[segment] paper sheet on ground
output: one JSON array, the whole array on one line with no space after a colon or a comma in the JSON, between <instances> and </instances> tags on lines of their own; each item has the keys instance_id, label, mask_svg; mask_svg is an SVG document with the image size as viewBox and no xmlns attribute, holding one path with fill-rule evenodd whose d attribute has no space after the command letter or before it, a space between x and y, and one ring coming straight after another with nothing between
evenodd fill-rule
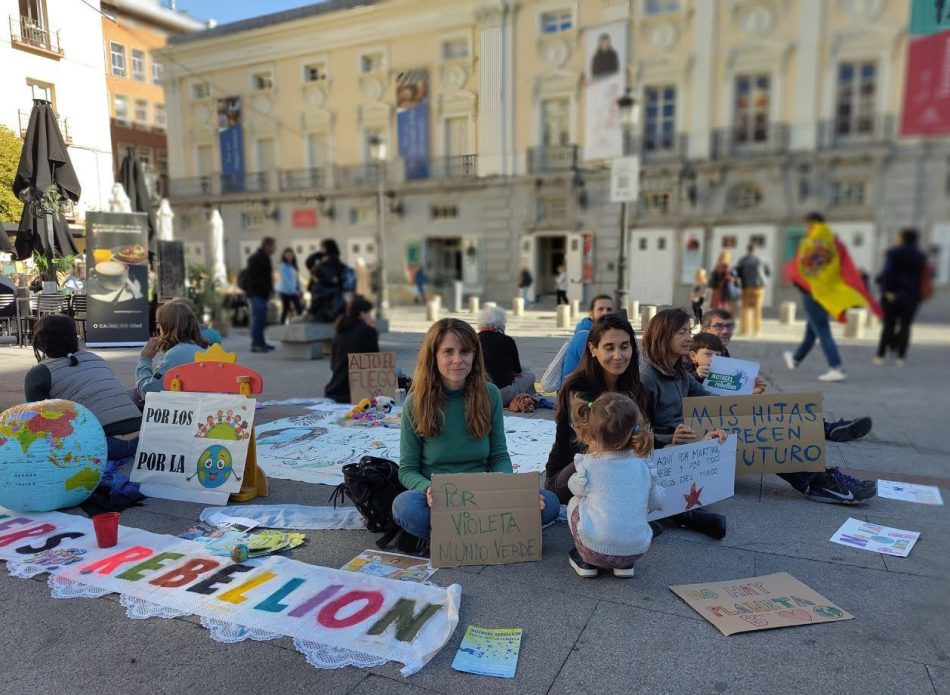
<instances>
[{"instance_id":1,"label":"paper sheet on ground","mask_svg":"<svg viewBox=\"0 0 950 695\"><path fill-rule=\"evenodd\" d=\"M388 459L398 463L400 432L399 428L385 427L356 428L340 426L338 414L323 412L311 412L302 415L256 425L257 463L269 477L331 485L343 482L342 465L357 462L364 454ZM505 427L508 448L515 472L543 472L554 439L555 423L548 420L505 416Z\"/></svg>"},{"instance_id":2,"label":"paper sheet on ground","mask_svg":"<svg viewBox=\"0 0 950 695\"><path fill-rule=\"evenodd\" d=\"M878 497L938 506L943 506L943 499L939 488L935 486L908 483L879 479L877 493Z\"/></svg>"},{"instance_id":3,"label":"paper sheet on ground","mask_svg":"<svg viewBox=\"0 0 950 695\"><path fill-rule=\"evenodd\" d=\"M344 565L341 570L360 573L400 581L425 582L437 571L426 558L417 557L368 549L364 551Z\"/></svg>"},{"instance_id":4,"label":"paper sheet on ground","mask_svg":"<svg viewBox=\"0 0 950 695\"><path fill-rule=\"evenodd\" d=\"M714 356L711 362L709 373L703 384L708 390L718 395L745 395L752 394L754 384L760 368L758 363L740 359Z\"/></svg>"},{"instance_id":5,"label":"paper sheet on ground","mask_svg":"<svg viewBox=\"0 0 950 695\"><path fill-rule=\"evenodd\" d=\"M365 521L355 507L320 507L291 504L281 505L237 505L225 507L210 507L203 510L199 517L201 521L220 526L232 525L235 521L246 524L249 520L254 526L261 526L267 528L314 530L366 529Z\"/></svg>"},{"instance_id":6,"label":"paper sheet on ground","mask_svg":"<svg viewBox=\"0 0 950 695\"><path fill-rule=\"evenodd\" d=\"M875 524L850 517L835 533L829 540L833 543L899 557L907 557L921 533L893 528Z\"/></svg>"},{"instance_id":7,"label":"paper sheet on ground","mask_svg":"<svg viewBox=\"0 0 950 695\"><path fill-rule=\"evenodd\" d=\"M507 678L513 678L516 673L522 635L522 629L487 629L469 625L452 664L452 668L459 671L483 675Z\"/></svg>"}]
</instances>

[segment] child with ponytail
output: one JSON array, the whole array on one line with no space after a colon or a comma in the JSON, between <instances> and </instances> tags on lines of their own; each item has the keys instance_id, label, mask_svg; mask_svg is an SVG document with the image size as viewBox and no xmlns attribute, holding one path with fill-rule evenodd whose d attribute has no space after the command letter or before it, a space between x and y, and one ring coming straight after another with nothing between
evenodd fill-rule
<instances>
[{"instance_id":1,"label":"child with ponytail","mask_svg":"<svg viewBox=\"0 0 950 695\"><path fill-rule=\"evenodd\" d=\"M601 569L612 569L616 577L634 577L634 565L648 549L653 536L647 517L648 513L662 508L663 488L658 485L656 472L648 465L647 458L653 451L653 434L635 402L627 396L616 392L605 392L591 402L575 395L571 402L571 422L578 441L586 447L586 453L575 455L575 471L567 483L574 496L568 504L568 519L575 546L570 553L569 562L580 577L596 577Z\"/></svg>"}]
</instances>

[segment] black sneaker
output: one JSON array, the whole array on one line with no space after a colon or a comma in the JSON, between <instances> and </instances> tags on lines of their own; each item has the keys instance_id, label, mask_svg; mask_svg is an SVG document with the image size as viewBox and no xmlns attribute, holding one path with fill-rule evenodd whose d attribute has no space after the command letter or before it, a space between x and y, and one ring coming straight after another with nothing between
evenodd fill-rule
<instances>
[{"instance_id":1,"label":"black sneaker","mask_svg":"<svg viewBox=\"0 0 950 695\"><path fill-rule=\"evenodd\" d=\"M660 521L651 521L648 522L652 532L654 538L660 537L664 531L664 527Z\"/></svg>"},{"instance_id":2,"label":"black sneaker","mask_svg":"<svg viewBox=\"0 0 950 695\"><path fill-rule=\"evenodd\" d=\"M576 548L572 548L569 554L569 563L580 577L587 578L593 578L599 576L600 568L585 562L579 554Z\"/></svg>"},{"instance_id":3,"label":"black sneaker","mask_svg":"<svg viewBox=\"0 0 950 695\"><path fill-rule=\"evenodd\" d=\"M404 530L400 530L395 537L393 542L396 549L402 553L422 557L429 557L430 551L429 539L416 536Z\"/></svg>"},{"instance_id":4,"label":"black sneaker","mask_svg":"<svg viewBox=\"0 0 950 695\"><path fill-rule=\"evenodd\" d=\"M271 351L267 347L263 346L251 345L251 353L266 353Z\"/></svg>"},{"instance_id":5,"label":"black sneaker","mask_svg":"<svg viewBox=\"0 0 950 695\"><path fill-rule=\"evenodd\" d=\"M715 539L720 540L726 536L727 527L726 516L714 513L701 509L695 509L676 515L673 519L682 527L702 533Z\"/></svg>"},{"instance_id":6,"label":"black sneaker","mask_svg":"<svg viewBox=\"0 0 950 695\"><path fill-rule=\"evenodd\" d=\"M877 481L861 481L842 473L836 468L830 468L825 471L824 476L812 482L807 493L808 499L818 502L850 505L864 502L877 495Z\"/></svg>"},{"instance_id":7,"label":"black sneaker","mask_svg":"<svg viewBox=\"0 0 950 695\"><path fill-rule=\"evenodd\" d=\"M870 417L861 417L854 420L839 420L829 424L829 430L828 439L835 442L845 442L866 436L870 431L872 427L872 421Z\"/></svg>"}]
</instances>

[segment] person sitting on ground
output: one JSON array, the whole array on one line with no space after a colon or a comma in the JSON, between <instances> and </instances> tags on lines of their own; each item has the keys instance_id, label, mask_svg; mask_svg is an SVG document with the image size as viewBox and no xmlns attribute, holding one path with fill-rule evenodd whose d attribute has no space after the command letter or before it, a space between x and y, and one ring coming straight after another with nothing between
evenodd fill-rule
<instances>
[{"instance_id":1,"label":"person sitting on ground","mask_svg":"<svg viewBox=\"0 0 950 695\"><path fill-rule=\"evenodd\" d=\"M194 361L196 353L207 348L207 344L201 335L197 318L189 306L182 302L173 301L160 306L156 314L156 319L159 335L150 339L142 349L135 373L137 391L143 406L146 393L163 391L163 375L171 368Z\"/></svg>"},{"instance_id":2,"label":"person sitting on ground","mask_svg":"<svg viewBox=\"0 0 950 695\"><path fill-rule=\"evenodd\" d=\"M479 332L478 337L484 358L485 366L490 381L500 389L503 406L524 412L531 412L536 408L535 374L529 371L523 371L520 361L518 349L515 340L505 334L506 320L506 313L501 307L485 307L480 310L478 317Z\"/></svg>"},{"instance_id":3,"label":"person sitting on ground","mask_svg":"<svg viewBox=\"0 0 950 695\"><path fill-rule=\"evenodd\" d=\"M325 396L339 403L351 403L348 370L348 355L354 353L379 353L379 336L372 317L373 304L361 296L355 296L349 303L346 313L337 320L331 350L331 378L325 389Z\"/></svg>"},{"instance_id":4,"label":"person sitting on ground","mask_svg":"<svg viewBox=\"0 0 950 695\"><path fill-rule=\"evenodd\" d=\"M561 383L578 367L582 357L587 351L588 336L593 322L599 318L614 312L613 300L609 295L601 294L594 297L590 302L588 315L578 322L565 355L561 371Z\"/></svg>"},{"instance_id":5,"label":"person sitting on ground","mask_svg":"<svg viewBox=\"0 0 950 695\"><path fill-rule=\"evenodd\" d=\"M725 349L720 339L712 333L702 332L692 337L689 355L688 371L702 384L708 375L713 356L722 356Z\"/></svg>"},{"instance_id":6,"label":"person sitting on ground","mask_svg":"<svg viewBox=\"0 0 950 695\"><path fill-rule=\"evenodd\" d=\"M634 401L621 393L605 392L592 402L573 396L571 402L571 422L578 439L586 448L586 453L575 458L575 472L567 483L574 496L568 504L567 515L574 546L569 555L569 563L580 577L594 577L603 569L612 569L616 577L633 578L635 565L648 549L653 535L646 515L662 508L664 490L658 483L657 473L647 460L653 449L653 439L648 424Z\"/></svg>"},{"instance_id":7,"label":"person sitting on ground","mask_svg":"<svg viewBox=\"0 0 950 695\"><path fill-rule=\"evenodd\" d=\"M50 399L63 399L78 403L89 409L101 424L106 435L109 461L118 461L134 454L141 425L142 414L118 380L109 364L93 352L79 348L75 321L69 316L58 314L44 316L37 321L33 335L33 347L38 363L26 373L24 386L26 402L32 402Z\"/></svg>"},{"instance_id":8,"label":"person sitting on ground","mask_svg":"<svg viewBox=\"0 0 950 695\"><path fill-rule=\"evenodd\" d=\"M807 495L811 500L843 503L855 503L865 501L876 495L876 481L861 481L842 473L835 467L831 467L822 472L806 472L782 474L777 474L800 492ZM866 416L853 420L840 419L833 422L823 419L824 439L838 442L844 442L864 436L871 430L872 424L871 418ZM719 338L723 345L722 356L729 357L728 345L734 330L735 324L732 313L724 310L713 310L703 317L703 331L711 333Z\"/></svg>"},{"instance_id":9,"label":"person sitting on ground","mask_svg":"<svg viewBox=\"0 0 950 695\"><path fill-rule=\"evenodd\" d=\"M404 404L401 421L399 480L408 489L394 499L392 511L394 520L403 531L396 536L396 546L403 552L426 552L430 533L430 509L433 503L430 479L433 474L488 472L511 473L513 469L507 448L501 394L496 386L488 382L479 341L472 327L464 321L447 317L432 324L422 343L413 380L413 387ZM559 513L559 504L554 494L541 490L540 495L541 520L543 526L556 520Z\"/></svg>"}]
</instances>

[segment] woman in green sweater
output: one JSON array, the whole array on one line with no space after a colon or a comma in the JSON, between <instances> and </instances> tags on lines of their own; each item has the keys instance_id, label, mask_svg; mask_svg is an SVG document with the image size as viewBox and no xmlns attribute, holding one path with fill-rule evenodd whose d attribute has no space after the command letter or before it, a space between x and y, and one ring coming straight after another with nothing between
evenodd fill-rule
<instances>
[{"instance_id":1,"label":"woman in green sweater","mask_svg":"<svg viewBox=\"0 0 950 695\"><path fill-rule=\"evenodd\" d=\"M413 379L413 390L406 399L402 412L399 480L408 489L393 501L393 518L404 531L397 539L397 546L405 552L423 551L430 535L431 477L435 473L513 472L505 437L502 400L498 388L488 382L479 341L473 328L466 322L451 318L437 321L430 328L423 341ZM553 493L542 489L540 504L543 525L555 521L559 512L559 502Z\"/></svg>"}]
</instances>

